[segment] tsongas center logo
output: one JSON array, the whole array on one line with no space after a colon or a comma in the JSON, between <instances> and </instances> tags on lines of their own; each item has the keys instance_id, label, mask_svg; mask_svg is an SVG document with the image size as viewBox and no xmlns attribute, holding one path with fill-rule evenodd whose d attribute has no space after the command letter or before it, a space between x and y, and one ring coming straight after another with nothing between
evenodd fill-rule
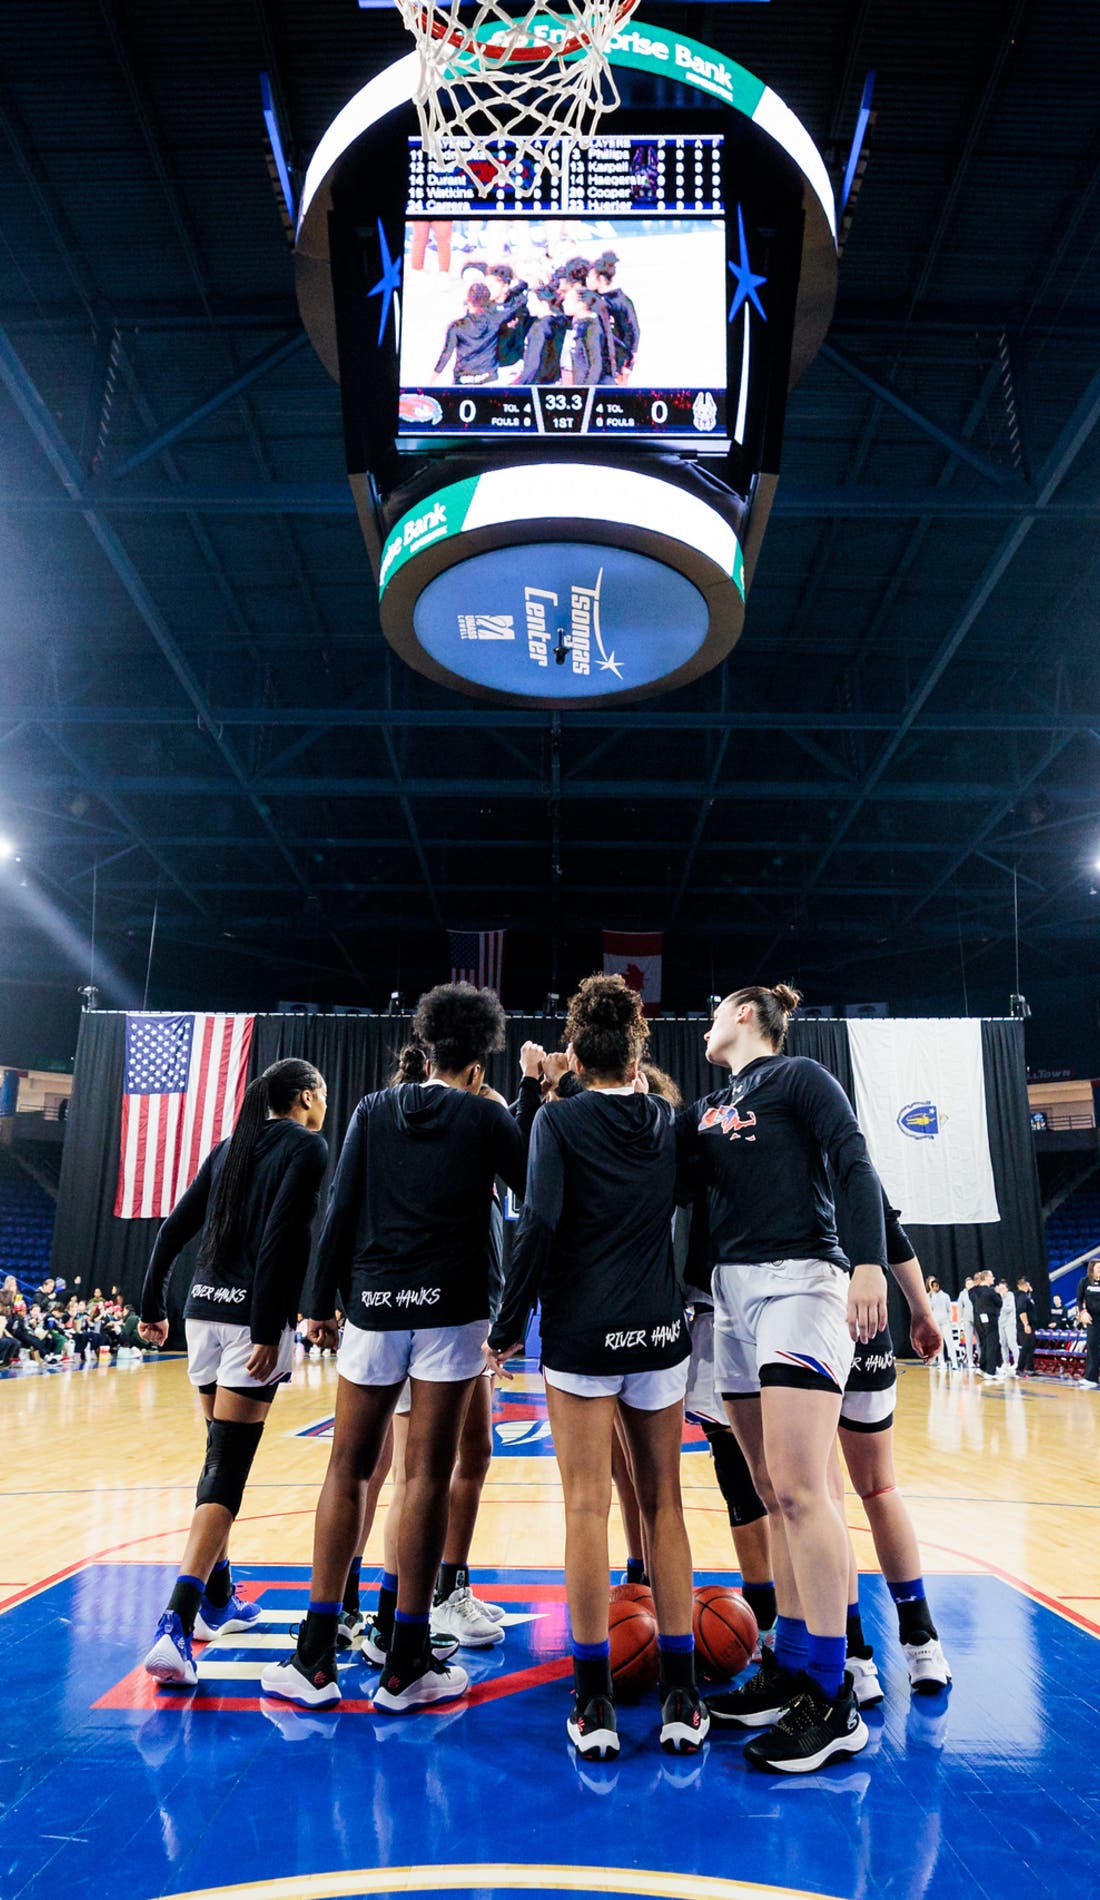
<instances>
[{"instance_id":1,"label":"tsongas center logo","mask_svg":"<svg viewBox=\"0 0 1100 1900\"><path fill-rule=\"evenodd\" d=\"M896 1116L897 1124L902 1132L915 1139L932 1139L941 1132L940 1119L936 1105L928 1101L909 1104Z\"/></svg>"},{"instance_id":2,"label":"tsongas center logo","mask_svg":"<svg viewBox=\"0 0 1100 1900\"><path fill-rule=\"evenodd\" d=\"M528 658L538 667L547 668L551 655L558 666L570 661L573 674L587 678L591 673L594 659L597 672L609 671L620 681L624 676L614 651L607 651L600 626L600 605L604 571L601 566L591 587L575 583L570 588L568 605L569 629L557 623L563 618L561 596L554 590L524 586L524 617ZM457 615L460 640L515 641L516 635L515 616L510 614L467 613Z\"/></svg>"}]
</instances>

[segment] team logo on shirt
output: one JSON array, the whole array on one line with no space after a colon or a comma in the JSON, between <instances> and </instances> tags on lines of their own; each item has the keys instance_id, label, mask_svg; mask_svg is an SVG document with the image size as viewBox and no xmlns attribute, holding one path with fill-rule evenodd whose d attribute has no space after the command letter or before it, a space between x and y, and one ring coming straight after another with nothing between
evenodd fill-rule
<instances>
[{"instance_id":1,"label":"team logo on shirt","mask_svg":"<svg viewBox=\"0 0 1100 1900\"><path fill-rule=\"evenodd\" d=\"M903 1108L896 1118L898 1126L902 1132L914 1139L932 1139L941 1132L939 1114L934 1103L926 1101L910 1104Z\"/></svg>"},{"instance_id":2,"label":"team logo on shirt","mask_svg":"<svg viewBox=\"0 0 1100 1900\"><path fill-rule=\"evenodd\" d=\"M732 1140L746 1139L751 1142L756 1140L756 1133L745 1133L756 1128L756 1115L751 1109L743 1118L736 1104L730 1104L707 1109L698 1125L700 1133L718 1127Z\"/></svg>"}]
</instances>

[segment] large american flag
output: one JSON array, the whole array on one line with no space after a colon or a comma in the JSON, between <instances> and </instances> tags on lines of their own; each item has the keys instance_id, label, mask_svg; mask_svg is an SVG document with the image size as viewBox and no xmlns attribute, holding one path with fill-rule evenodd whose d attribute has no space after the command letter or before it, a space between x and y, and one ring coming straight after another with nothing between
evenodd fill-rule
<instances>
[{"instance_id":1,"label":"large american flag","mask_svg":"<svg viewBox=\"0 0 1100 1900\"><path fill-rule=\"evenodd\" d=\"M478 932L448 931L452 982L468 982L480 988L488 988L500 993L501 987L505 931L501 930Z\"/></svg>"},{"instance_id":2,"label":"large american flag","mask_svg":"<svg viewBox=\"0 0 1100 1900\"><path fill-rule=\"evenodd\" d=\"M244 1092L254 1021L253 1015L136 1013L127 1015L125 1066L121 1115L120 1162L115 1214L119 1218L164 1218L193 1179L209 1151L233 1129Z\"/></svg>"}]
</instances>

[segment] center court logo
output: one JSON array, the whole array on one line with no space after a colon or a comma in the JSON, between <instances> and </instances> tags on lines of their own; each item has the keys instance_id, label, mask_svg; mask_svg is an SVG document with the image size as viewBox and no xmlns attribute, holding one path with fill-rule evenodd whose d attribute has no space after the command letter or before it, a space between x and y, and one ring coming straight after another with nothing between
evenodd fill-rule
<instances>
[{"instance_id":1,"label":"center court logo","mask_svg":"<svg viewBox=\"0 0 1100 1900\"><path fill-rule=\"evenodd\" d=\"M506 1389L494 1391L492 1425L494 1457L554 1457L554 1451L545 1397L543 1392L519 1393L513 1394ZM706 1437L699 1425L685 1419L681 1447L683 1453L707 1450ZM334 1419L327 1415L296 1431L292 1436L331 1441Z\"/></svg>"},{"instance_id":2,"label":"center court logo","mask_svg":"<svg viewBox=\"0 0 1100 1900\"><path fill-rule=\"evenodd\" d=\"M899 1129L910 1138L923 1140L935 1138L941 1131L940 1118L936 1105L928 1101L911 1103L901 1110L896 1119Z\"/></svg>"}]
</instances>

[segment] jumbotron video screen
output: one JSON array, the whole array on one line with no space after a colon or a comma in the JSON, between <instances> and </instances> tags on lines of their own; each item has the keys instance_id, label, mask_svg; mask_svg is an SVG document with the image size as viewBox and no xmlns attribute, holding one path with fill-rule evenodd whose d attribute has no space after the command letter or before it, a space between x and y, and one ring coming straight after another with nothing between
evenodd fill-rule
<instances>
[{"instance_id":1,"label":"jumbotron video screen","mask_svg":"<svg viewBox=\"0 0 1100 1900\"><path fill-rule=\"evenodd\" d=\"M722 197L720 136L596 136L586 152L574 151L564 177L533 173L481 200L463 170L443 171L410 139L410 178L402 278L398 445L411 448L458 438L657 438L720 450L725 446L727 393L726 230Z\"/></svg>"}]
</instances>

